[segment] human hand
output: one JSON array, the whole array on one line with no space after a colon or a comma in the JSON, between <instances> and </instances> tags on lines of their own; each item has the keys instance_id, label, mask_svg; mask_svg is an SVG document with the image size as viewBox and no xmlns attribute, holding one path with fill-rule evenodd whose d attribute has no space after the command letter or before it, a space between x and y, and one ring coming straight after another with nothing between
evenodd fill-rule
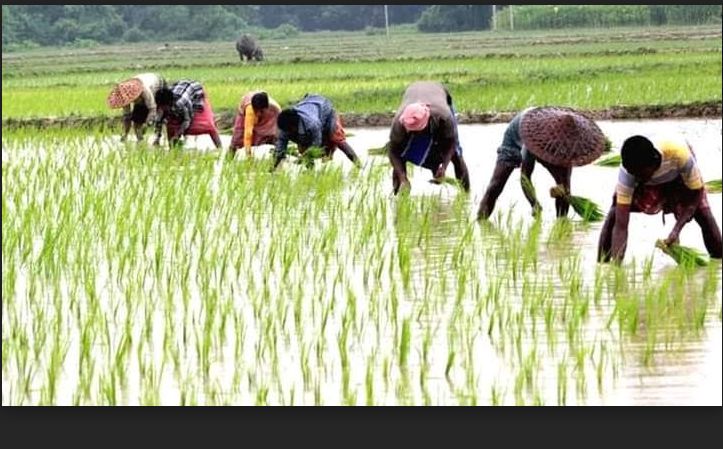
<instances>
[{"instance_id":1,"label":"human hand","mask_svg":"<svg viewBox=\"0 0 723 449\"><path fill-rule=\"evenodd\" d=\"M408 179L405 179L400 182L399 192L403 194L408 194L411 190L411 185Z\"/></svg>"},{"instance_id":2,"label":"human hand","mask_svg":"<svg viewBox=\"0 0 723 449\"><path fill-rule=\"evenodd\" d=\"M434 179L439 182L445 177L446 170L446 166L444 164L440 164L436 171L434 173Z\"/></svg>"},{"instance_id":3,"label":"human hand","mask_svg":"<svg viewBox=\"0 0 723 449\"><path fill-rule=\"evenodd\" d=\"M673 230L669 235L667 239L666 238L664 242L666 246L670 246L679 243L679 234L677 231Z\"/></svg>"},{"instance_id":4,"label":"human hand","mask_svg":"<svg viewBox=\"0 0 723 449\"><path fill-rule=\"evenodd\" d=\"M540 216L542 212L542 208L540 204L538 203L537 203L533 206L532 211L532 216L536 218Z\"/></svg>"}]
</instances>

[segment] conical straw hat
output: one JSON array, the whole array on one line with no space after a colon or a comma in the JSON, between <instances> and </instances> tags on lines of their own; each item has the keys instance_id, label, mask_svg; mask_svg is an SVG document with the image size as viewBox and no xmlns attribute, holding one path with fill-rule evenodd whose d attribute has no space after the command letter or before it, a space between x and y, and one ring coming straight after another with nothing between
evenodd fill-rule
<instances>
[{"instance_id":1,"label":"conical straw hat","mask_svg":"<svg viewBox=\"0 0 723 449\"><path fill-rule=\"evenodd\" d=\"M135 78L133 78L117 84L110 93L107 99L107 103L110 108L121 108L131 103L141 95L143 89L143 85L141 81Z\"/></svg>"},{"instance_id":2,"label":"conical straw hat","mask_svg":"<svg viewBox=\"0 0 723 449\"><path fill-rule=\"evenodd\" d=\"M551 164L567 167L587 165L598 158L605 149L605 136L594 121L569 108L551 107L530 109L523 117L520 126L520 136L525 147L538 158Z\"/></svg>"}]
</instances>

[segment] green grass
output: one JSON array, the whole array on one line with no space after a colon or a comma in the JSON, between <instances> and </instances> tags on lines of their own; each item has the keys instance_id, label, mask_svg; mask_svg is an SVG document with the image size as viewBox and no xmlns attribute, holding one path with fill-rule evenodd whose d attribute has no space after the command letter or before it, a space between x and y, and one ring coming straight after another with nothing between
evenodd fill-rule
<instances>
[{"instance_id":1,"label":"green grass","mask_svg":"<svg viewBox=\"0 0 723 449\"><path fill-rule=\"evenodd\" d=\"M376 60L354 59L354 47L343 52L335 48L338 58L323 64L299 59L272 61L268 64L240 66L232 60L224 64L212 64L212 57L171 58L163 55L147 56L148 46L110 47L102 50L77 50L67 61L81 61L87 73L64 71L63 63L50 66L47 72L38 69L48 62L42 53L3 55L3 118L62 116L113 116L119 113L106 108L104 100L113 84L139 71L153 68L143 64L143 57L152 60L167 58L167 65L160 70L167 79L192 78L206 85L215 113L233 111L246 90L264 88L283 105L293 102L307 92L319 92L331 98L341 113L389 113L394 111L407 84L419 78L439 80L449 85L459 112L516 111L531 105L552 104L591 109L602 109L619 105L658 105L720 100L721 68L720 39L679 41L675 34L654 41L655 51L643 54L613 53L607 45L588 49L589 41L600 36L580 31L580 36L558 37L572 41L570 48L532 44L547 34L525 34L522 38L478 33L463 36L443 35L435 37L433 47L402 63L397 60L398 52L384 46ZM488 50L496 44L503 44L517 56L512 57L469 51L477 44ZM185 44L200 52L228 59L220 44ZM645 33L639 30L636 38L618 43L629 50L639 49ZM363 47L376 44L380 37L360 37L349 41L352 46ZM441 48L453 46L459 38L467 51L460 54L444 50L445 58L438 58ZM101 62L127 60L134 63L109 67ZM414 39L432 41L432 37L415 35ZM287 46L304 44L289 41ZM191 66L186 65L189 60L197 61ZM581 45L587 51L575 51ZM140 59L134 58L134 47Z\"/></svg>"},{"instance_id":2,"label":"green grass","mask_svg":"<svg viewBox=\"0 0 723 449\"><path fill-rule=\"evenodd\" d=\"M720 179L715 180L707 181L705 184L706 190L707 188L708 193L720 193L723 189L723 181Z\"/></svg>"}]
</instances>

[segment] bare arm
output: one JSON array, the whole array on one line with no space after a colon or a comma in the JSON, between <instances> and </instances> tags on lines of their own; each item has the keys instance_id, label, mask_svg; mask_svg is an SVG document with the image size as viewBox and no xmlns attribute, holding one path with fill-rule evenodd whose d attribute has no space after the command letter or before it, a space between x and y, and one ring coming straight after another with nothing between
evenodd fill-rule
<instances>
[{"instance_id":1,"label":"bare arm","mask_svg":"<svg viewBox=\"0 0 723 449\"><path fill-rule=\"evenodd\" d=\"M628 234L628 228L630 213L630 205L626 205L616 204L615 223L612 234L611 257L615 262L620 262L624 257L627 244Z\"/></svg>"},{"instance_id":2,"label":"bare arm","mask_svg":"<svg viewBox=\"0 0 723 449\"><path fill-rule=\"evenodd\" d=\"M399 123L396 117L391 129L387 149L388 156L393 168L393 181L395 195L403 183L408 188L410 184L407 176L406 163L401 157L402 152L409 138L408 134Z\"/></svg>"},{"instance_id":3,"label":"bare arm","mask_svg":"<svg viewBox=\"0 0 723 449\"><path fill-rule=\"evenodd\" d=\"M153 92L145 86L144 86L142 94L143 99L145 104L149 111L149 114L147 118L147 122L151 123L155 121L156 114L157 112L157 108Z\"/></svg>"},{"instance_id":4,"label":"bare arm","mask_svg":"<svg viewBox=\"0 0 723 449\"><path fill-rule=\"evenodd\" d=\"M407 176L406 163L401 157L400 146L390 141L388 145L388 156L393 168L393 177L392 175L394 193L397 194L402 186L407 189L410 188L410 183Z\"/></svg>"},{"instance_id":5,"label":"bare arm","mask_svg":"<svg viewBox=\"0 0 723 449\"><path fill-rule=\"evenodd\" d=\"M161 137L163 124L165 120L165 112L159 111L156 117L155 122L155 132L154 145L159 145Z\"/></svg>"},{"instance_id":6,"label":"bare arm","mask_svg":"<svg viewBox=\"0 0 723 449\"><path fill-rule=\"evenodd\" d=\"M679 235L682 229L694 216L705 194L705 190L701 188L702 189L690 190L686 192L685 205L678 218L665 243L669 245L673 243L678 243Z\"/></svg>"},{"instance_id":7,"label":"bare arm","mask_svg":"<svg viewBox=\"0 0 723 449\"><path fill-rule=\"evenodd\" d=\"M456 151L456 142L454 139L444 144L443 148L446 148L446 150L442 157L442 161L440 165L434 174L434 178L437 179L443 178L445 176L446 170L452 158Z\"/></svg>"},{"instance_id":8,"label":"bare arm","mask_svg":"<svg viewBox=\"0 0 723 449\"><path fill-rule=\"evenodd\" d=\"M279 129L276 145L274 151L274 164L272 168L272 171L276 169L281 163L284 158L286 158L286 155L288 147L289 138L287 134L283 131Z\"/></svg>"},{"instance_id":9,"label":"bare arm","mask_svg":"<svg viewBox=\"0 0 723 449\"><path fill-rule=\"evenodd\" d=\"M192 112L188 107L184 107L180 109L182 109L183 115L183 119L180 127L176 135L171 137L173 140L178 139L184 135L186 131L190 128L192 120Z\"/></svg>"},{"instance_id":10,"label":"bare arm","mask_svg":"<svg viewBox=\"0 0 723 449\"><path fill-rule=\"evenodd\" d=\"M406 170L406 164L401 158L397 150L390 145L388 153L390 161L392 165L395 175L403 182L408 182Z\"/></svg>"},{"instance_id":11,"label":"bare arm","mask_svg":"<svg viewBox=\"0 0 723 449\"><path fill-rule=\"evenodd\" d=\"M123 133L121 137L121 141L125 141L129 132L131 127L131 123L132 113L130 104L123 107Z\"/></svg>"}]
</instances>

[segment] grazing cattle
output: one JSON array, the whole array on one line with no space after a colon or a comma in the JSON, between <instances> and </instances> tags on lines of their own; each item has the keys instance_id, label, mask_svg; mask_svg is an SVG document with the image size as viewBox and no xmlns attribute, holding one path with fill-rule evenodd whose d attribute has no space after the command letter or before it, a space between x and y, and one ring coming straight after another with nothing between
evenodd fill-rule
<instances>
[{"instance_id":1,"label":"grazing cattle","mask_svg":"<svg viewBox=\"0 0 723 449\"><path fill-rule=\"evenodd\" d=\"M236 49L242 62L254 60L259 61L263 61L264 57L263 52L254 38L247 34L243 34L236 42Z\"/></svg>"}]
</instances>

